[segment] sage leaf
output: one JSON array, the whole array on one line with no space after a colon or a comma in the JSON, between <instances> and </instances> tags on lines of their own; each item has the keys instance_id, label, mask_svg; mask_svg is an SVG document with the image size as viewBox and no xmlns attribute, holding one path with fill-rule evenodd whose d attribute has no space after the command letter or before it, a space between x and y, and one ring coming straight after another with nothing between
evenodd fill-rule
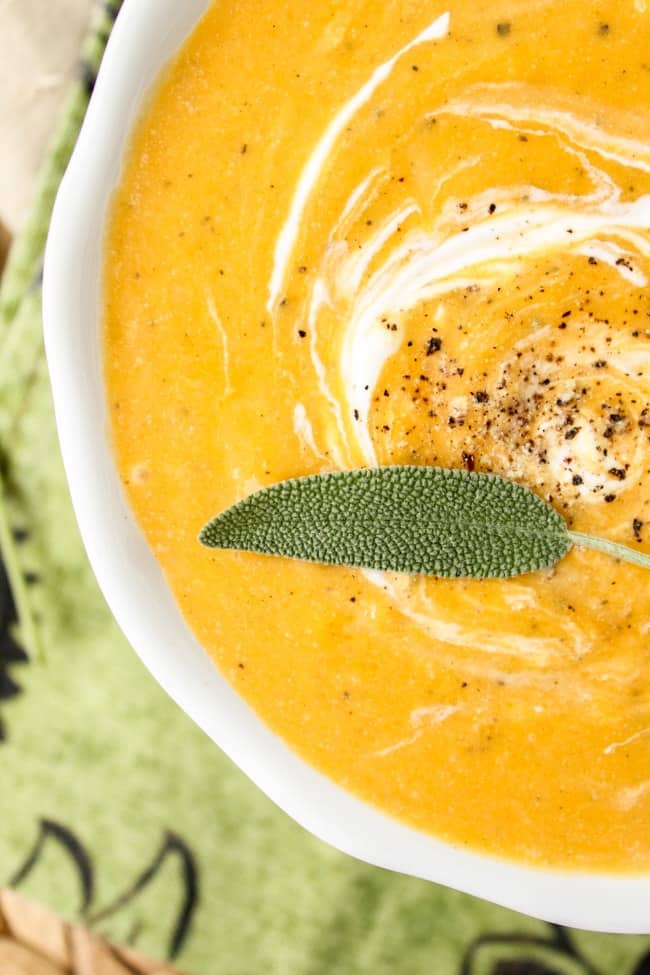
<instances>
[{"instance_id":1,"label":"sage leaf","mask_svg":"<svg viewBox=\"0 0 650 975\"><path fill-rule=\"evenodd\" d=\"M496 475L424 466L390 466L322 474L288 480L258 491L213 519L201 532L200 541L207 547L255 552L320 563L452 578L506 578L549 567L565 556L573 544L565 521L553 508L527 488Z\"/></svg>"}]
</instances>

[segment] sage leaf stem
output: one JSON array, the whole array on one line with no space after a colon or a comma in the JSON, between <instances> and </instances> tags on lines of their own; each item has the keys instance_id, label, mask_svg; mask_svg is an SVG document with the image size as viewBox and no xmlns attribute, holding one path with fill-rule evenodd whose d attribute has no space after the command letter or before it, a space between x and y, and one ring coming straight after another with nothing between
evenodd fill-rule
<instances>
[{"instance_id":1,"label":"sage leaf stem","mask_svg":"<svg viewBox=\"0 0 650 975\"><path fill-rule=\"evenodd\" d=\"M628 546L600 537L569 530L568 535L574 545L585 548L591 549L605 553L615 558L646 568L650 568L650 555L644 553Z\"/></svg>"}]
</instances>

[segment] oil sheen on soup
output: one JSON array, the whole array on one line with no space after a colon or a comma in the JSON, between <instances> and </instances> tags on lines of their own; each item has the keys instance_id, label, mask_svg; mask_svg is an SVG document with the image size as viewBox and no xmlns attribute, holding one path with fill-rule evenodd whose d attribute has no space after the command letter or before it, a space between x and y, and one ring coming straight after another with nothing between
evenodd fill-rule
<instances>
[{"instance_id":1,"label":"oil sheen on soup","mask_svg":"<svg viewBox=\"0 0 650 975\"><path fill-rule=\"evenodd\" d=\"M505 581L444 580L322 566L200 547L197 534L208 519L254 490L290 477L375 464L427 464L494 472L527 485L561 511L572 527L650 551L650 231L650 12L644 0L502 0L384 0L222 0L211 7L157 88L134 137L113 206L106 248L105 367L115 453L130 504L192 629L226 678L291 748L342 786L403 821L460 845L533 864L639 871L650 867L650 576L603 554L575 549L554 569Z\"/></svg>"}]
</instances>

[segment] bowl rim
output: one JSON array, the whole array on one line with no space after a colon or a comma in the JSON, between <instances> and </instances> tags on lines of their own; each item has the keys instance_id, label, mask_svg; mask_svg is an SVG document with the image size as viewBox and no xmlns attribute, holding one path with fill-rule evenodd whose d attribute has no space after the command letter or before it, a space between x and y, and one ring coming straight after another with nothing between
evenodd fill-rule
<instances>
[{"instance_id":1,"label":"bowl rim","mask_svg":"<svg viewBox=\"0 0 650 975\"><path fill-rule=\"evenodd\" d=\"M644 905L650 894L650 872L641 875L547 869L502 860L440 840L394 820L341 788L302 760L271 732L232 689L188 630L152 554L134 522L120 484L109 442L101 369L101 282L102 238L110 198L118 178L125 147L155 79L212 0L125 0L110 39L81 132L56 198L46 250L43 292L44 332L59 437L72 500L83 542L98 583L118 624L148 670L174 700L279 807L310 832L341 851L372 864L436 882L552 923L611 933L650 934L650 913Z\"/></svg>"}]
</instances>

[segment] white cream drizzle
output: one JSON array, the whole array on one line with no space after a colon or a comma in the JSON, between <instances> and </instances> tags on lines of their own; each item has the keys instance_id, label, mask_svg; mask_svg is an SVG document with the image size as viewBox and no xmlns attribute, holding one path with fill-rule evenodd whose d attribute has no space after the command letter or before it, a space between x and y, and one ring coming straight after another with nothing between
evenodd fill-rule
<instances>
[{"instance_id":1,"label":"white cream drizzle","mask_svg":"<svg viewBox=\"0 0 650 975\"><path fill-rule=\"evenodd\" d=\"M534 123L563 136L573 145L630 168L650 172L650 147L647 142L607 132L596 125L587 123L575 117L572 112L545 108L545 89L536 89L518 82L506 83L486 83L470 86L466 98L449 100L435 115L445 113L482 119L496 128L510 128L535 134L544 134L543 130L526 128L526 123ZM514 104L517 94L525 100L523 105ZM495 95L504 97L502 101L495 100Z\"/></svg>"},{"instance_id":2,"label":"white cream drizzle","mask_svg":"<svg viewBox=\"0 0 650 975\"><path fill-rule=\"evenodd\" d=\"M219 335L222 346L223 356L223 369L224 375L223 394L223 398L230 396L232 392L232 387L230 377L230 360L228 336L217 310L216 304L212 292L208 289L206 292L206 301L208 314L215 326Z\"/></svg>"},{"instance_id":3,"label":"white cream drizzle","mask_svg":"<svg viewBox=\"0 0 650 975\"><path fill-rule=\"evenodd\" d=\"M322 459L324 459L324 455L319 450L316 444L312 425L308 417L306 409L303 403L298 402L295 406L293 420L294 430L303 447Z\"/></svg>"},{"instance_id":4,"label":"white cream drizzle","mask_svg":"<svg viewBox=\"0 0 650 975\"><path fill-rule=\"evenodd\" d=\"M401 349L403 317L421 304L439 301L436 320L444 319L443 298L451 291L509 280L535 259L556 255L559 264L570 255L591 256L609 267L633 288L647 287L648 278L641 259L650 257L650 194L627 200L603 165L604 160L650 174L650 145L580 120L571 110L546 108L543 90L512 84L470 86L464 97L452 99L430 112L429 117L455 116L475 118L493 128L555 139L562 152L572 154L592 185L592 191L581 195L556 193L526 184L486 191L466 200L462 220L452 199L427 220L416 198L405 193L387 214L376 216L360 242L348 243L354 227L391 182L390 171L378 166L370 170L354 188L327 238L318 272L314 276L305 308L311 359L327 416L326 453L341 468L378 463L369 417L377 383L388 359ZM538 669L586 658L592 648L585 631L565 615L560 622L542 605L534 588L523 583L510 591L499 627L467 622L467 613L457 621L442 600L432 599L428 583L366 570L365 578L384 593L392 605L437 644L477 649L490 656L515 657ZM300 175L287 218L276 241L267 307L275 322L290 263L314 191L345 128L388 78L401 57L415 46L447 37L451 20L446 13L380 66L335 116L314 149ZM586 415L571 445L572 458L583 475L582 496L591 502L596 486L620 493L631 488L642 472L644 448L639 440L633 456L626 458L627 483L604 476L593 424ZM540 416L535 432L545 445L551 477L568 484L567 444L552 417ZM624 388L628 376L650 370L650 353L630 350L623 342L608 349L609 368L619 371L617 385ZM414 721L412 735L376 754L384 756L417 740L431 720L445 720L451 713L442 708ZM299 440L320 456L306 409L299 403L293 420ZM458 162L430 191L435 201L449 177L481 162L474 156ZM555 396L571 395L571 383L584 379L579 371L568 381L549 375ZM533 611L540 622L540 636L524 636L521 623ZM542 337L542 326L513 351L518 352ZM612 449L608 461L610 467L624 466Z\"/></svg>"},{"instance_id":5,"label":"white cream drizzle","mask_svg":"<svg viewBox=\"0 0 650 975\"><path fill-rule=\"evenodd\" d=\"M603 752L604 755L609 756L619 749L630 745L646 737L650 732L650 727L646 727L628 737L622 741L612 743L605 748Z\"/></svg>"},{"instance_id":6,"label":"white cream drizzle","mask_svg":"<svg viewBox=\"0 0 650 975\"><path fill-rule=\"evenodd\" d=\"M635 255L629 251L612 242L592 241L579 248L578 252L588 257L593 257L617 270L620 275L638 288L646 287L649 279L635 263ZM628 262L623 265L622 260Z\"/></svg>"},{"instance_id":7,"label":"white cream drizzle","mask_svg":"<svg viewBox=\"0 0 650 975\"><path fill-rule=\"evenodd\" d=\"M424 733L432 727L445 721L460 710L460 705L452 705L438 704L440 705L424 706L413 710L410 715L410 724L413 729L413 733L393 744L372 753L372 757L385 757L414 743L421 738Z\"/></svg>"},{"instance_id":8,"label":"white cream drizzle","mask_svg":"<svg viewBox=\"0 0 650 975\"><path fill-rule=\"evenodd\" d=\"M338 293L348 299L350 311L341 352L340 368L347 397L348 414L360 414L357 436L366 463L371 465L377 462L367 421L376 382L387 360L401 345L400 335L385 328L386 318L393 320L422 303L485 276L492 281L507 269L511 275L522 261L557 250L563 253L573 252L602 235L614 235L622 228L644 229L650 225L650 195L628 203L611 200L585 212L577 211L578 200L533 192L532 187L528 196L546 197L543 202L513 205L509 211L477 223L466 232L456 231L444 236L443 228L439 226L428 232L418 228L400 235L400 241L385 264L371 275L361 291L358 285L370 263L386 239L387 227L371 237L368 246L350 255L350 270L337 254L336 269L329 268L326 256L324 274L327 278L333 269ZM403 225L415 207L408 204L390 223ZM616 267L623 277L629 277L628 268ZM499 264L498 274L490 275L491 265Z\"/></svg>"},{"instance_id":9,"label":"white cream drizzle","mask_svg":"<svg viewBox=\"0 0 650 975\"><path fill-rule=\"evenodd\" d=\"M442 39L448 35L450 23L450 13L443 14L388 60L376 69L368 80L342 108L327 128L310 157L299 178L292 201L288 217L281 231L276 244L273 270L270 282L267 306L269 313L273 312L280 297L288 266L297 238L307 203L330 155L345 128L357 113L370 99L378 88L389 76L400 59L413 48L422 44Z\"/></svg>"},{"instance_id":10,"label":"white cream drizzle","mask_svg":"<svg viewBox=\"0 0 650 975\"><path fill-rule=\"evenodd\" d=\"M646 781L634 786L628 787L620 790L613 800L614 804L624 811L628 811L634 807L647 793L650 789L650 781Z\"/></svg>"}]
</instances>

